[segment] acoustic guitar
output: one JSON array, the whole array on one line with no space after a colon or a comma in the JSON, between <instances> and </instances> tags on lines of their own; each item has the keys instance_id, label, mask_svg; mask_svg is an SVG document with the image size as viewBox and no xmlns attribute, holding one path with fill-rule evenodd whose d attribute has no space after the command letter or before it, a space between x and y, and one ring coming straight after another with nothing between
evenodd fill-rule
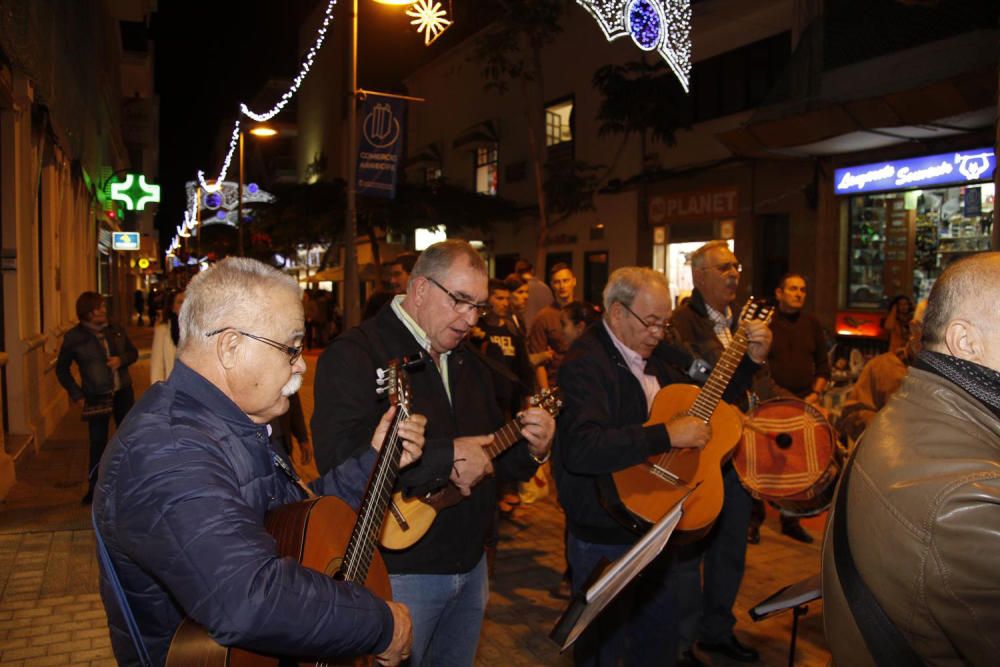
<instances>
[{"instance_id":1,"label":"acoustic guitar","mask_svg":"<svg viewBox=\"0 0 1000 667\"><path fill-rule=\"evenodd\" d=\"M387 570L376 545L398 472L403 448L398 433L399 424L410 415L410 392L406 368L422 360L390 360L387 370L380 372L379 391L388 393L390 404L398 406L379 453L357 515L344 501L332 496L321 496L283 506L269 512L265 520L266 530L277 542L278 556L295 558L301 565L338 579L361 584L381 599L392 600L391 588ZM292 665L372 665L372 657L291 657L263 654L235 647L225 647L216 643L204 629L190 619L185 619L174 635L167 656L166 667L285 667Z\"/></svg>"},{"instance_id":2,"label":"acoustic guitar","mask_svg":"<svg viewBox=\"0 0 1000 667\"><path fill-rule=\"evenodd\" d=\"M620 502L602 496L605 506L629 527L641 531L659 520L688 495L677 530L689 533L689 538L698 536L710 528L722 509L724 491L721 467L730 458L742 435L743 419L739 410L721 400L748 347L748 340L743 327L738 326L731 343L720 357L707 381L701 389L693 385L673 384L662 388L655 396L646 425L664 424L677 416L687 414L697 417L711 426L711 438L704 448L674 448L666 453L653 456L642 463L614 473L612 477ZM769 322L774 309L752 298L744 307L740 317L740 324L756 319Z\"/></svg>"},{"instance_id":3,"label":"acoustic guitar","mask_svg":"<svg viewBox=\"0 0 1000 667\"><path fill-rule=\"evenodd\" d=\"M380 539L381 545L390 550L404 550L418 542L429 530L441 510L459 503L463 498L458 488L450 483L442 489L426 496L405 498L401 492L394 493ZM515 418L507 423L493 434L493 441L483 448L493 460L507 450L522 438L519 421ZM555 418L562 406L559 388L544 389L529 400L531 405L543 408Z\"/></svg>"}]
</instances>

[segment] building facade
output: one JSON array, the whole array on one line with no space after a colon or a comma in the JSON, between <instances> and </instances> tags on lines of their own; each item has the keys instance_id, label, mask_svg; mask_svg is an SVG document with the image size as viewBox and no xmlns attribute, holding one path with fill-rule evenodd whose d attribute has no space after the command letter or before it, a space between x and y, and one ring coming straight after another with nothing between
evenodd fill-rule
<instances>
[{"instance_id":1,"label":"building facade","mask_svg":"<svg viewBox=\"0 0 1000 667\"><path fill-rule=\"evenodd\" d=\"M143 222L126 219L111 203L105 187L115 172L155 167L155 104L138 104L152 98L151 67L125 55L123 21L146 21L156 2L96 1L67 3L54 1L0 3L0 223L2 262L0 301L0 356L4 445L0 450L0 498L13 484L16 459L46 439L67 409L67 396L56 380L54 365L63 334L76 324L75 301L81 291L96 289L107 296L112 319L125 325L131 315L131 295L139 283L139 271L130 266L133 257L111 250L112 233Z\"/></svg>"}]
</instances>

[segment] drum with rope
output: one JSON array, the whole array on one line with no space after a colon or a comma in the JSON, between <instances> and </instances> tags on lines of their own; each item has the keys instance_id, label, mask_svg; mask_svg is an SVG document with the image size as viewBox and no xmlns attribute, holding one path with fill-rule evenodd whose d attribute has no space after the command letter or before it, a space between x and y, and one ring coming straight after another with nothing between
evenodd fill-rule
<instances>
[{"instance_id":1,"label":"drum with rope","mask_svg":"<svg viewBox=\"0 0 1000 667\"><path fill-rule=\"evenodd\" d=\"M780 398L765 401L747 413L741 443L734 456L733 463L744 486L754 497L770 502L789 514L803 517L816 515L827 509L833 497L837 480L842 468L843 454L838 444L835 431L821 412L813 405L794 398Z\"/></svg>"}]
</instances>

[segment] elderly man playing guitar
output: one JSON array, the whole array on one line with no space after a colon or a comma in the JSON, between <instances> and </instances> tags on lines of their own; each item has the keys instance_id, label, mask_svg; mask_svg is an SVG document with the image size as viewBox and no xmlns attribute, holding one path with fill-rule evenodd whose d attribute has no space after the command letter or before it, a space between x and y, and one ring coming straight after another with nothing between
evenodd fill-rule
<instances>
[{"instance_id":1,"label":"elderly man playing guitar","mask_svg":"<svg viewBox=\"0 0 1000 667\"><path fill-rule=\"evenodd\" d=\"M403 604L384 601L360 586L305 567L279 554L275 538L265 528L265 516L317 492L339 496L357 508L393 411L386 413L366 450L305 488L286 460L270 448L267 423L288 409L288 397L299 388L306 366L301 356L304 321L300 289L293 279L255 260L230 257L193 278L180 317L179 359L168 381L151 387L133 409L104 453L94 500L94 522L102 557L101 586L115 657L120 665L154 665L171 664L211 664L176 656L175 631L193 621L217 643L271 656L274 663L252 660L252 664L278 664L278 656L342 656L375 655L379 665L395 665L408 656L411 643L410 615ZM399 463L406 466L421 456L425 418L415 415L397 424L403 450Z\"/></svg>"},{"instance_id":2,"label":"elderly man playing guitar","mask_svg":"<svg viewBox=\"0 0 1000 667\"><path fill-rule=\"evenodd\" d=\"M573 593L581 593L591 572L602 558L613 560L623 554L638 537L614 487L613 474L643 464L648 458L684 448L700 448L710 441L711 428L699 417L682 415L663 423L646 423L654 397L663 386L691 382L685 373L671 363L679 353L663 342L672 309L666 277L648 268L628 267L614 271L604 291L605 318L588 328L572 346L559 373L564 402L552 467L567 522L567 555L571 568ZM577 665L615 664L623 658L628 665L670 665L674 660L673 627L677 620L676 601L667 585L670 557L668 553L653 562L630 588L596 619L574 646L574 658ZM745 384L755 368L741 363L735 375Z\"/></svg>"}]
</instances>

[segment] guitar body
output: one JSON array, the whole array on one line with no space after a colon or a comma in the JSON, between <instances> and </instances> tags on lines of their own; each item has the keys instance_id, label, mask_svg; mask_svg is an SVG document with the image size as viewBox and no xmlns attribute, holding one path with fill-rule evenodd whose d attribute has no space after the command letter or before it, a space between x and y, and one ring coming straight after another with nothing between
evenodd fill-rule
<instances>
[{"instance_id":1,"label":"guitar body","mask_svg":"<svg viewBox=\"0 0 1000 667\"><path fill-rule=\"evenodd\" d=\"M340 499L330 496L324 496L276 508L267 515L265 523L268 532L277 542L279 556L294 558L302 565L332 577L339 570L357 518L352 509ZM167 667L278 667L297 663L277 656L265 655L241 649L220 646L200 626L185 618L172 640L166 662ZM391 588L387 570L381 556L376 549L364 585L375 595L385 600L391 600ZM335 658L309 659L299 658L298 665L372 665L373 659L369 656L343 659Z\"/></svg>"},{"instance_id":2,"label":"guitar body","mask_svg":"<svg viewBox=\"0 0 1000 667\"><path fill-rule=\"evenodd\" d=\"M379 538L380 545L389 550L404 550L414 545L427 533L441 510L458 504L464 498L455 484L449 483L441 489L425 497L404 498L401 492L394 492ZM493 434L493 442L483 448L492 461L522 438L519 423L516 419L507 423ZM542 408L554 417L562 406L559 388L544 390L529 400L530 404Z\"/></svg>"},{"instance_id":3,"label":"guitar body","mask_svg":"<svg viewBox=\"0 0 1000 667\"><path fill-rule=\"evenodd\" d=\"M404 498L401 492L396 491L392 497L392 502L387 519L384 523L380 539L380 545L389 550L403 550L409 548L417 542L427 533L437 517L438 509L428 500L416 497Z\"/></svg>"},{"instance_id":4,"label":"guitar body","mask_svg":"<svg viewBox=\"0 0 1000 667\"><path fill-rule=\"evenodd\" d=\"M727 403L719 402L709 421L712 432L712 438L703 449L678 448L664 454L651 457L643 463L612 474L622 504L631 514L648 523L655 523L676 506L692 488L697 487L687 498L677 530L699 534L708 531L722 509L724 490L721 468L732 454L742 435L742 417L738 410ZM656 395L646 425L665 423L676 416L689 411L701 391L694 385L675 384L662 388ZM677 478L676 482L657 472L667 469Z\"/></svg>"}]
</instances>

